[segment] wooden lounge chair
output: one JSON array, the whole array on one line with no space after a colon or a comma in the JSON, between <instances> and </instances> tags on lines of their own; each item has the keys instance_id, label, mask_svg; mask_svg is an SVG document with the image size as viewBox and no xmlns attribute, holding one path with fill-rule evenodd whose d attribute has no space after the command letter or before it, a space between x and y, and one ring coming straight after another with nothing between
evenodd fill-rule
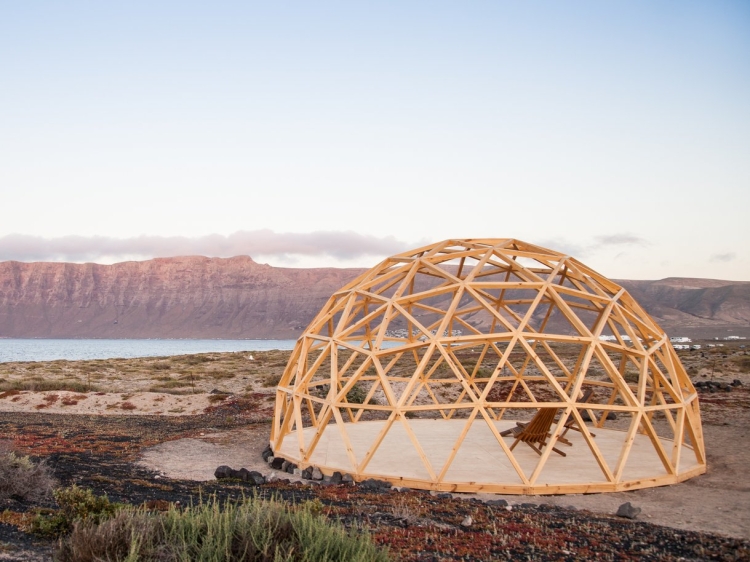
<instances>
[{"instance_id":1,"label":"wooden lounge chair","mask_svg":"<svg viewBox=\"0 0 750 562\"><path fill-rule=\"evenodd\" d=\"M509 450L513 450L519 442L523 442L530 446L534 451L541 455L543 446L547 445L547 440L551 437L550 432L551 427L560 408L540 408L531 420L524 425L519 425L502 433L508 434L512 434L515 439ZM566 456L566 454L554 447L551 449L562 456ZM568 440L562 439L563 443L569 444Z\"/></svg>"},{"instance_id":2,"label":"wooden lounge chair","mask_svg":"<svg viewBox=\"0 0 750 562\"><path fill-rule=\"evenodd\" d=\"M568 430L573 429L580 432L581 431L575 419L571 414L565 424L565 430L561 434L561 438L566 434ZM593 394L593 389L589 388L584 391L582 396L580 402L585 403L589 402ZM515 428L511 428L503 431L499 434L502 436L507 436L512 434L515 430ZM526 426L529 422L519 422L515 425L522 427ZM596 436L592 433L591 433L592 437Z\"/></svg>"}]
</instances>

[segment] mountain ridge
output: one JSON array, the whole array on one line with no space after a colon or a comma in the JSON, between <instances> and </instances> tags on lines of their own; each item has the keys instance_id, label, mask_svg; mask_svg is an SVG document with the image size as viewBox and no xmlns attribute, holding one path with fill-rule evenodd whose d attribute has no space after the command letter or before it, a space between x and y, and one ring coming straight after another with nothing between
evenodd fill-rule
<instances>
[{"instance_id":1,"label":"mountain ridge","mask_svg":"<svg viewBox=\"0 0 750 562\"><path fill-rule=\"evenodd\" d=\"M248 256L213 258L201 256L182 256L112 264L0 261L0 337L83 338L244 338L295 339L332 294L365 270L358 268L281 268L258 263ZM627 290L669 334L750 333L750 282L670 277L662 280L612 280Z\"/></svg>"}]
</instances>

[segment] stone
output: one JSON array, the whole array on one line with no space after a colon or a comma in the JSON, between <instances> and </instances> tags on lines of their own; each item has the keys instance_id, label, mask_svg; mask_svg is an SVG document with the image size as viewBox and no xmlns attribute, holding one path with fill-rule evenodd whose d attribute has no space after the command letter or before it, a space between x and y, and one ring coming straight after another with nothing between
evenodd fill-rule
<instances>
[{"instance_id":1,"label":"stone","mask_svg":"<svg viewBox=\"0 0 750 562\"><path fill-rule=\"evenodd\" d=\"M536 508L538 507L537 504L531 503L522 503L521 502L520 507L525 508Z\"/></svg>"},{"instance_id":2,"label":"stone","mask_svg":"<svg viewBox=\"0 0 750 562\"><path fill-rule=\"evenodd\" d=\"M266 480L264 476L260 473L256 471L250 471L249 474L249 481L253 482L254 484L259 486L265 484Z\"/></svg>"},{"instance_id":3,"label":"stone","mask_svg":"<svg viewBox=\"0 0 750 562\"><path fill-rule=\"evenodd\" d=\"M331 475L330 482L333 484L341 484L343 477L342 473L338 471L336 471Z\"/></svg>"},{"instance_id":4,"label":"stone","mask_svg":"<svg viewBox=\"0 0 750 562\"><path fill-rule=\"evenodd\" d=\"M498 507L504 507L509 505L506 499L498 499L496 500L489 500L485 502L488 505Z\"/></svg>"},{"instance_id":5,"label":"stone","mask_svg":"<svg viewBox=\"0 0 750 562\"><path fill-rule=\"evenodd\" d=\"M355 482L354 481L353 477L349 474L344 474L342 477L342 483L347 484L352 484Z\"/></svg>"},{"instance_id":6,"label":"stone","mask_svg":"<svg viewBox=\"0 0 750 562\"><path fill-rule=\"evenodd\" d=\"M282 462L281 471L284 472L288 472L288 469L291 464L288 460L284 460L283 464Z\"/></svg>"},{"instance_id":7,"label":"stone","mask_svg":"<svg viewBox=\"0 0 750 562\"><path fill-rule=\"evenodd\" d=\"M438 493L436 497L440 499L452 499L453 497L451 493L443 492L439 493Z\"/></svg>"},{"instance_id":8,"label":"stone","mask_svg":"<svg viewBox=\"0 0 750 562\"><path fill-rule=\"evenodd\" d=\"M252 479L251 474L249 470L245 468L241 468L238 472L239 478L244 482L248 482L252 481Z\"/></svg>"},{"instance_id":9,"label":"stone","mask_svg":"<svg viewBox=\"0 0 750 562\"><path fill-rule=\"evenodd\" d=\"M272 483L275 482L279 480L279 478L276 472L272 472L266 479L267 484L268 483Z\"/></svg>"},{"instance_id":10,"label":"stone","mask_svg":"<svg viewBox=\"0 0 750 562\"><path fill-rule=\"evenodd\" d=\"M314 467L312 471L311 476L312 480L320 481L323 480L323 475L321 471L318 467Z\"/></svg>"},{"instance_id":11,"label":"stone","mask_svg":"<svg viewBox=\"0 0 750 562\"><path fill-rule=\"evenodd\" d=\"M738 379L734 379L731 384L731 385L735 387L742 386L742 382Z\"/></svg>"},{"instance_id":12,"label":"stone","mask_svg":"<svg viewBox=\"0 0 750 562\"><path fill-rule=\"evenodd\" d=\"M232 469L230 474L230 478L237 479L241 479L241 474L240 470L236 470Z\"/></svg>"},{"instance_id":13,"label":"stone","mask_svg":"<svg viewBox=\"0 0 750 562\"><path fill-rule=\"evenodd\" d=\"M641 512L641 508L632 506L630 502L627 502L621 505L620 505L616 513L617 516L626 518L631 519L635 519Z\"/></svg>"},{"instance_id":14,"label":"stone","mask_svg":"<svg viewBox=\"0 0 750 562\"><path fill-rule=\"evenodd\" d=\"M293 463L290 462L289 465L285 471L286 473L290 474L294 474L297 469L297 465Z\"/></svg>"},{"instance_id":15,"label":"stone","mask_svg":"<svg viewBox=\"0 0 750 562\"><path fill-rule=\"evenodd\" d=\"M300 477L302 476L302 470L298 468L294 468L293 473L291 473L295 476Z\"/></svg>"},{"instance_id":16,"label":"stone","mask_svg":"<svg viewBox=\"0 0 750 562\"><path fill-rule=\"evenodd\" d=\"M270 467L273 469L277 470L281 469L284 462L286 462L284 458L279 457L275 457L273 461L270 463Z\"/></svg>"},{"instance_id":17,"label":"stone","mask_svg":"<svg viewBox=\"0 0 750 562\"><path fill-rule=\"evenodd\" d=\"M232 469L228 466L222 465L215 470L214 475L216 479L224 479L231 478Z\"/></svg>"},{"instance_id":18,"label":"stone","mask_svg":"<svg viewBox=\"0 0 750 562\"><path fill-rule=\"evenodd\" d=\"M309 467L301 471L301 477L308 480L312 478L312 471L313 471L312 467Z\"/></svg>"},{"instance_id":19,"label":"stone","mask_svg":"<svg viewBox=\"0 0 750 562\"><path fill-rule=\"evenodd\" d=\"M262 453L262 457L267 463L269 457L273 457L273 451L270 445L270 444L265 447Z\"/></svg>"},{"instance_id":20,"label":"stone","mask_svg":"<svg viewBox=\"0 0 750 562\"><path fill-rule=\"evenodd\" d=\"M363 489L367 490L382 491L390 489L393 485L389 482L371 478L362 481L360 485Z\"/></svg>"},{"instance_id":21,"label":"stone","mask_svg":"<svg viewBox=\"0 0 750 562\"><path fill-rule=\"evenodd\" d=\"M473 520L471 516L467 516L461 521L460 526L466 528L470 527L473 524Z\"/></svg>"}]
</instances>

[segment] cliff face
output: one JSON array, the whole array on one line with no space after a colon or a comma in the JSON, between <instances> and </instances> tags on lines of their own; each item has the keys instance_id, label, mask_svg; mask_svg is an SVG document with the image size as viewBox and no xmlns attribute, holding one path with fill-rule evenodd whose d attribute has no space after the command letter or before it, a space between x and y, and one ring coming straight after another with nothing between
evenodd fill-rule
<instances>
[{"instance_id":1,"label":"cliff face","mask_svg":"<svg viewBox=\"0 0 750 562\"><path fill-rule=\"evenodd\" d=\"M718 326L744 328L750 327L750 282L737 282L708 279L668 278L657 281L638 281L624 280L616 281L624 288L668 331L677 331L681 328L694 329L708 329Z\"/></svg>"},{"instance_id":2,"label":"cliff face","mask_svg":"<svg viewBox=\"0 0 750 562\"><path fill-rule=\"evenodd\" d=\"M0 262L0 337L93 338L270 338L295 339L332 294L363 271L359 269L304 269L278 268L258 264L248 257L229 258L179 257L109 265L85 264ZM750 335L750 283L699 279L670 279L656 281L619 281L668 332L689 334L718 328L733 329L733 333Z\"/></svg>"},{"instance_id":3,"label":"cliff face","mask_svg":"<svg viewBox=\"0 0 750 562\"><path fill-rule=\"evenodd\" d=\"M84 264L0 262L0 337L123 338L295 338L334 292L362 271L351 269L286 269L257 264L249 257L222 259L199 257L178 257L110 265Z\"/></svg>"}]
</instances>

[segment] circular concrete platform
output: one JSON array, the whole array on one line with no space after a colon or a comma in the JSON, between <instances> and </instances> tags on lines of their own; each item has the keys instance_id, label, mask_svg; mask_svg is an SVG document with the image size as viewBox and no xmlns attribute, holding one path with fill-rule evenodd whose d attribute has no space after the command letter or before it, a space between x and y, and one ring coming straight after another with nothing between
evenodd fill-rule
<instances>
[{"instance_id":1,"label":"circular concrete platform","mask_svg":"<svg viewBox=\"0 0 750 562\"><path fill-rule=\"evenodd\" d=\"M606 466L601 466L581 433L572 430L565 435L572 445L558 443L554 446L565 453L564 457L552 451L542 457L524 443L519 443L509 456L485 421L460 419L451 420L409 419L407 423L395 421L386 429L386 420L326 425L309 460L301 457L299 440L301 435L306 449L314 438L316 429L312 427L288 434L274 453L302 466L318 466L326 475L336 471L360 475L358 479L377 478L413 488L463 492L489 492L513 494L551 494L617 491L672 484L705 472L705 466L698 463L692 449L684 443L675 469L670 472L647 435L636 433L621 474L612 473L625 447L627 433L621 430L590 428L597 436L592 440ZM673 441L660 438L661 448L669 458L673 458ZM516 425L514 421L496 421L497 433ZM450 457L468 423L470 427L452 459ZM509 436L502 439L509 449L514 440ZM374 452L365 464L367 452L372 448ZM347 451L345 439L352 445ZM382 439L377 447L372 446Z\"/></svg>"}]
</instances>

